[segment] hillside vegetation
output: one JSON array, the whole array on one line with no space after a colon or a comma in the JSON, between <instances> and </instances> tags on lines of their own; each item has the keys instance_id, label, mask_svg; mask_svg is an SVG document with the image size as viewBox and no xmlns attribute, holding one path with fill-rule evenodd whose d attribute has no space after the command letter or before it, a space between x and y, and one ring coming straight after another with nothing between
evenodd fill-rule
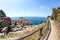
<instances>
[{"instance_id":1,"label":"hillside vegetation","mask_svg":"<svg viewBox=\"0 0 60 40\"><path fill-rule=\"evenodd\" d=\"M0 10L0 33L2 29L7 26L10 26L11 22L11 19L8 17L6 15L3 10Z\"/></svg>"},{"instance_id":2,"label":"hillside vegetation","mask_svg":"<svg viewBox=\"0 0 60 40\"><path fill-rule=\"evenodd\" d=\"M52 15L49 17L53 20L57 20L56 21L60 22L60 7L56 8L53 8L52 11Z\"/></svg>"}]
</instances>

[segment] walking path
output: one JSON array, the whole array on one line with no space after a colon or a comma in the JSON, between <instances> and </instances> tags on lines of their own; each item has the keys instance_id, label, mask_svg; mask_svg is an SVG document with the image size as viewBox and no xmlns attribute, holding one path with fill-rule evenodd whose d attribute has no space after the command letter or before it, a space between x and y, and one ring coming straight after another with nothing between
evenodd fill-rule
<instances>
[{"instance_id":1,"label":"walking path","mask_svg":"<svg viewBox=\"0 0 60 40\"><path fill-rule=\"evenodd\" d=\"M50 19L51 25L51 32L49 37L48 40L60 40L60 27L59 23L55 22L57 21L51 20Z\"/></svg>"}]
</instances>

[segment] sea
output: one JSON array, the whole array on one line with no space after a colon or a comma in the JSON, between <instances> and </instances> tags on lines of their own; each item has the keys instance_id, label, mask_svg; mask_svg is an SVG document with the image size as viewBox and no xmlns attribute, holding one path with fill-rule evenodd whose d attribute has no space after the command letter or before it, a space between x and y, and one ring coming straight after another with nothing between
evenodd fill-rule
<instances>
[{"instance_id":1,"label":"sea","mask_svg":"<svg viewBox=\"0 0 60 40\"><path fill-rule=\"evenodd\" d=\"M38 24L42 21L46 21L47 19L47 17L23 17L29 20L31 22L32 22L33 25L37 25ZM17 20L21 17L10 17L14 20Z\"/></svg>"}]
</instances>

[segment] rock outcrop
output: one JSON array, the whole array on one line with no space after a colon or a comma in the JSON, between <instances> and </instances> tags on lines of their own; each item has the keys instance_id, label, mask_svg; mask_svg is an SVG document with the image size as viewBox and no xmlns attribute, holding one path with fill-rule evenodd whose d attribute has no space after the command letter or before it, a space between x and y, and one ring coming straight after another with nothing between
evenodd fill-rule
<instances>
[{"instance_id":1,"label":"rock outcrop","mask_svg":"<svg viewBox=\"0 0 60 40\"><path fill-rule=\"evenodd\" d=\"M17 25L21 25L25 26L28 25L32 25L32 24L28 19L21 17L20 17L17 22Z\"/></svg>"},{"instance_id":2,"label":"rock outcrop","mask_svg":"<svg viewBox=\"0 0 60 40\"><path fill-rule=\"evenodd\" d=\"M28 19L21 17L17 20L19 21L11 20L11 18L9 17L7 17L3 10L0 10L0 33L1 31L1 30L5 28L6 27L9 29L6 31L10 32L12 30L21 30L28 27L32 25L32 21L31 23Z\"/></svg>"}]
</instances>

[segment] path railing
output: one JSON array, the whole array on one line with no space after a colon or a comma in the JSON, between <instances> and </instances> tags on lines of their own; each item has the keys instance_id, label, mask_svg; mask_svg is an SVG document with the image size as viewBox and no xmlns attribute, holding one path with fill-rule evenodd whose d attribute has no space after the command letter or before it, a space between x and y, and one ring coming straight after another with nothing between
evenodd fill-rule
<instances>
[{"instance_id":1,"label":"path railing","mask_svg":"<svg viewBox=\"0 0 60 40\"><path fill-rule=\"evenodd\" d=\"M33 34L37 32L40 33L38 35L40 36L36 39L39 40L40 40L44 38L47 34L49 28L48 25L48 20L47 22L40 25L39 28L35 29L35 30L30 32L23 35L22 35L15 40L23 40L28 37L32 35L35 35ZM38 31L39 31L40 32L38 32Z\"/></svg>"}]
</instances>

